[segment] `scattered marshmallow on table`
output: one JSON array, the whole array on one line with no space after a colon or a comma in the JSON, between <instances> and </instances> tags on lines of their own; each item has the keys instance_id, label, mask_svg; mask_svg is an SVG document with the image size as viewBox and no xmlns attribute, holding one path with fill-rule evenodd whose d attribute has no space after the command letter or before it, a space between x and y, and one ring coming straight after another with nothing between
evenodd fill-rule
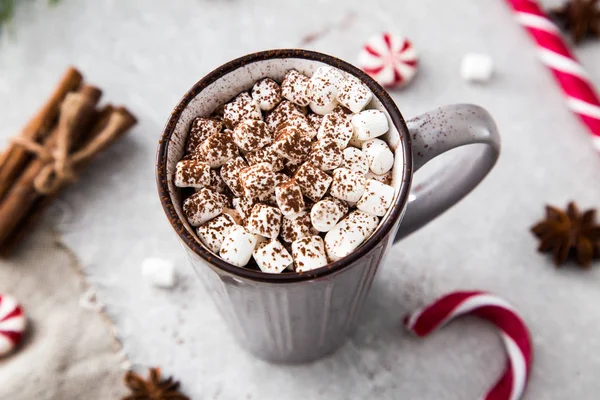
<instances>
[{"instance_id":1,"label":"scattered marshmallow on table","mask_svg":"<svg viewBox=\"0 0 600 400\"><path fill-rule=\"evenodd\" d=\"M193 152L209 137L221 131L223 126L223 122L210 118L197 117L192 122L186 142L186 152Z\"/></svg>"},{"instance_id":2,"label":"scattered marshmallow on table","mask_svg":"<svg viewBox=\"0 0 600 400\"><path fill-rule=\"evenodd\" d=\"M323 239L319 236L314 235L295 240L292 244L292 254L297 272L304 272L316 269L327 265L327 258L323 241Z\"/></svg>"},{"instance_id":3,"label":"scattered marshmallow on table","mask_svg":"<svg viewBox=\"0 0 600 400\"><path fill-rule=\"evenodd\" d=\"M350 170L356 172L363 174L363 175L369 173L369 162L365 154L360 149L353 147L347 147L343 152L343 160L341 166Z\"/></svg>"},{"instance_id":4,"label":"scattered marshmallow on table","mask_svg":"<svg viewBox=\"0 0 600 400\"><path fill-rule=\"evenodd\" d=\"M378 181L370 179L365 183L365 190L362 196L356 205L357 209L376 216L383 216L391 205L394 197L394 188Z\"/></svg>"},{"instance_id":5,"label":"scattered marshmallow on table","mask_svg":"<svg viewBox=\"0 0 600 400\"><path fill-rule=\"evenodd\" d=\"M246 229L250 232L267 238L274 239L278 237L280 231L282 214L278 208L263 204L255 204L247 220Z\"/></svg>"},{"instance_id":6,"label":"scattered marshmallow on table","mask_svg":"<svg viewBox=\"0 0 600 400\"><path fill-rule=\"evenodd\" d=\"M235 144L242 150L247 152L259 150L272 143L273 138L264 121L248 119L240 122L233 130L233 139Z\"/></svg>"},{"instance_id":7,"label":"scattered marshmallow on table","mask_svg":"<svg viewBox=\"0 0 600 400\"><path fill-rule=\"evenodd\" d=\"M348 205L342 200L332 197L328 197L319 201L313 205L310 213L312 226L319 232L326 232L332 229L348 212Z\"/></svg>"},{"instance_id":8,"label":"scattered marshmallow on table","mask_svg":"<svg viewBox=\"0 0 600 400\"><path fill-rule=\"evenodd\" d=\"M351 121L357 140L369 140L380 136L386 133L389 129L388 121L385 113L379 110L366 110L352 116Z\"/></svg>"},{"instance_id":9,"label":"scattered marshmallow on table","mask_svg":"<svg viewBox=\"0 0 600 400\"><path fill-rule=\"evenodd\" d=\"M302 190L304 195L314 201L318 201L326 192L332 182L332 178L327 174L309 162L304 162L296 171L294 175L295 182L299 185Z\"/></svg>"},{"instance_id":10,"label":"scattered marshmallow on table","mask_svg":"<svg viewBox=\"0 0 600 400\"><path fill-rule=\"evenodd\" d=\"M493 73L493 61L491 57L485 54L469 53L464 56L461 63L461 67L460 71L462 79L471 82L483 83L489 81Z\"/></svg>"},{"instance_id":11,"label":"scattered marshmallow on table","mask_svg":"<svg viewBox=\"0 0 600 400\"><path fill-rule=\"evenodd\" d=\"M281 231L281 238L287 243L291 243L299 239L316 234L317 232L313 230L309 212L305 212L293 217L284 217L282 222Z\"/></svg>"},{"instance_id":12,"label":"scattered marshmallow on table","mask_svg":"<svg viewBox=\"0 0 600 400\"><path fill-rule=\"evenodd\" d=\"M293 263L293 258L281 243L277 239L263 242L258 244L253 253L253 257L261 271L268 273L280 273Z\"/></svg>"},{"instance_id":13,"label":"scattered marshmallow on table","mask_svg":"<svg viewBox=\"0 0 600 400\"><path fill-rule=\"evenodd\" d=\"M374 232L378 225L379 221L378 217L371 215L359 210L355 210L342 220L325 235L325 246L327 254L332 261L336 261L350 254L368 238Z\"/></svg>"},{"instance_id":14,"label":"scattered marshmallow on table","mask_svg":"<svg viewBox=\"0 0 600 400\"><path fill-rule=\"evenodd\" d=\"M289 181L281 184L276 187L275 190L277 204L282 214L288 217L293 217L300 214L304 209L305 205L301 188L296 184L294 180L289 180Z\"/></svg>"},{"instance_id":15,"label":"scattered marshmallow on table","mask_svg":"<svg viewBox=\"0 0 600 400\"><path fill-rule=\"evenodd\" d=\"M142 263L142 275L144 279L154 286L162 288L172 288L175 284L175 267L172 261L159 258L145 258Z\"/></svg>"},{"instance_id":16,"label":"scattered marshmallow on table","mask_svg":"<svg viewBox=\"0 0 600 400\"><path fill-rule=\"evenodd\" d=\"M281 89L282 91L282 96L293 103L302 106L306 106L310 103L309 90L309 85L310 79L297 71L292 69L287 72L282 83Z\"/></svg>"},{"instance_id":17,"label":"scattered marshmallow on table","mask_svg":"<svg viewBox=\"0 0 600 400\"><path fill-rule=\"evenodd\" d=\"M271 165L267 163L260 163L248 167L241 170L239 174L239 179L243 188L244 196L252 198L256 198L266 191L274 190L275 181L276 177Z\"/></svg>"},{"instance_id":18,"label":"scattered marshmallow on table","mask_svg":"<svg viewBox=\"0 0 600 400\"><path fill-rule=\"evenodd\" d=\"M365 182L365 175L346 168L339 168L333 171L333 180L331 184L330 194L334 197L352 203L356 203L361 197L363 195Z\"/></svg>"},{"instance_id":19,"label":"scattered marshmallow on table","mask_svg":"<svg viewBox=\"0 0 600 400\"><path fill-rule=\"evenodd\" d=\"M332 112L324 116L324 117L318 131L317 136L318 140L329 139L335 141L341 149L344 149L348 144L353 135L353 128L350 117L346 115Z\"/></svg>"},{"instance_id":20,"label":"scattered marshmallow on table","mask_svg":"<svg viewBox=\"0 0 600 400\"><path fill-rule=\"evenodd\" d=\"M225 183L230 189L234 195L238 197L243 195L244 189L239 178L240 171L241 171L249 166L242 157L238 156L238 157L228 160L222 167L220 171L220 175L222 179Z\"/></svg>"},{"instance_id":21,"label":"scattered marshmallow on table","mask_svg":"<svg viewBox=\"0 0 600 400\"><path fill-rule=\"evenodd\" d=\"M226 130L226 131L217 133L206 139L199 147L200 156L202 161L206 162L211 168L219 168L229 160L235 157L240 153L234 141L232 131Z\"/></svg>"},{"instance_id":22,"label":"scattered marshmallow on table","mask_svg":"<svg viewBox=\"0 0 600 400\"><path fill-rule=\"evenodd\" d=\"M338 102L354 113L358 113L364 109L370 102L372 100L373 94L370 89L357 78L353 76L348 76L346 80L341 83L336 97Z\"/></svg>"},{"instance_id":23,"label":"scattered marshmallow on table","mask_svg":"<svg viewBox=\"0 0 600 400\"><path fill-rule=\"evenodd\" d=\"M257 244L258 240L257 235L251 233L241 226L234 226L224 240L219 253L220 257L225 261L239 267L247 265Z\"/></svg>"},{"instance_id":24,"label":"scattered marshmallow on table","mask_svg":"<svg viewBox=\"0 0 600 400\"><path fill-rule=\"evenodd\" d=\"M309 161L324 171L329 171L339 167L343 160L343 155L342 151L336 142L331 139L324 139L317 142L313 147L313 149L309 157Z\"/></svg>"},{"instance_id":25,"label":"scattered marshmallow on table","mask_svg":"<svg viewBox=\"0 0 600 400\"><path fill-rule=\"evenodd\" d=\"M382 175L391 170L394 163L394 155L385 141L378 139L371 139L364 142L362 146L362 150L365 154L369 162L370 171L378 175Z\"/></svg>"},{"instance_id":26,"label":"scattered marshmallow on table","mask_svg":"<svg viewBox=\"0 0 600 400\"><path fill-rule=\"evenodd\" d=\"M188 187L201 188L210 185L211 179L211 169L209 165L203 162L193 159L180 160L176 165L176 169L174 182L177 187Z\"/></svg>"},{"instance_id":27,"label":"scattered marshmallow on table","mask_svg":"<svg viewBox=\"0 0 600 400\"><path fill-rule=\"evenodd\" d=\"M231 214L225 212L214 218L197 228L197 234L201 241L212 251L217 254L218 254L222 244L229 232L234 226L239 225Z\"/></svg>"},{"instance_id":28,"label":"scattered marshmallow on table","mask_svg":"<svg viewBox=\"0 0 600 400\"><path fill-rule=\"evenodd\" d=\"M203 188L193 194L184 201L183 206L184 213L189 223L193 226L199 226L222 213L226 203L224 196L207 188Z\"/></svg>"},{"instance_id":29,"label":"scattered marshmallow on table","mask_svg":"<svg viewBox=\"0 0 600 400\"><path fill-rule=\"evenodd\" d=\"M281 89L279 85L273 80L269 78L265 78L257 82L253 87L251 93L252 98L256 101L261 110L269 111L276 107L281 101Z\"/></svg>"},{"instance_id":30,"label":"scattered marshmallow on table","mask_svg":"<svg viewBox=\"0 0 600 400\"><path fill-rule=\"evenodd\" d=\"M258 103L248 93L244 92L237 96L234 100L224 106L223 116L223 120L226 126L230 129L232 129L240 122L247 119L251 119L262 120L262 115Z\"/></svg>"}]
</instances>

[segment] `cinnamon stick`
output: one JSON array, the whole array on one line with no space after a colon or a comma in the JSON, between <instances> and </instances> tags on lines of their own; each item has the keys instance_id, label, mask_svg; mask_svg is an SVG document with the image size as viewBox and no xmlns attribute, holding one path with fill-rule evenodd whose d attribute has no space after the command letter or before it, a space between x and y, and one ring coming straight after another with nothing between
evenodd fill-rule
<instances>
[{"instance_id":1,"label":"cinnamon stick","mask_svg":"<svg viewBox=\"0 0 600 400\"><path fill-rule=\"evenodd\" d=\"M80 85L83 79L81 73L71 66L66 71L51 95L42 107L37 113L22 129L20 136L33 141L40 142L50 133L51 128L54 124L59 112L60 106L69 92L76 90ZM26 167L31 155L22 148L13 144L9 144L7 148L0 156L0 199L2 199Z\"/></svg>"}]
</instances>

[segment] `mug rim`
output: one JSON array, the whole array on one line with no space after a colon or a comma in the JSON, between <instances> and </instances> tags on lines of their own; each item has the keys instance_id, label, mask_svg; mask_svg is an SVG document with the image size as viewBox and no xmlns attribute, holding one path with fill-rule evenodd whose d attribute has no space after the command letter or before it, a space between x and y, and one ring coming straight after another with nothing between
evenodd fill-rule
<instances>
[{"instance_id":1,"label":"mug rim","mask_svg":"<svg viewBox=\"0 0 600 400\"><path fill-rule=\"evenodd\" d=\"M411 139L405 120L387 91L365 72L347 62L329 55L309 50L297 49L275 49L247 54L228 62L213 70L198 81L185 93L172 112L163 130L159 144L156 163L156 179L161 205L172 227L187 247L209 264L229 274L251 280L269 283L289 283L319 279L343 270L368 253L389 234L406 206L412 179L412 160ZM404 167L398 194L390 212L380 226L365 243L349 255L325 266L311 271L274 274L235 266L226 262L205 248L185 227L174 207L168 185L167 165L168 161L168 147L170 139L183 112L194 98L208 86L224 76L240 68L258 61L287 58L297 58L322 62L358 77L374 93L388 113L398 132L403 151Z\"/></svg>"}]
</instances>

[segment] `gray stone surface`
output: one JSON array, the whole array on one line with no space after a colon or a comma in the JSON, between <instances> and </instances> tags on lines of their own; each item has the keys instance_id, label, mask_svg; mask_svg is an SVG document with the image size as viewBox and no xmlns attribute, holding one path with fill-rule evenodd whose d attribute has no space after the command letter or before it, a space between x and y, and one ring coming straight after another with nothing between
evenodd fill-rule
<instances>
[{"instance_id":1,"label":"gray stone surface","mask_svg":"<svg viewBox=\"0 0 600 400\"><path fill-rule=\"evenodd\" d=\"M533 45L500 0L343 1L339 2L306 0L301 2L165 0L100 0L84 2L63 0L55 11L37 3L20 10L12 37L4 37L0 49L0 137L6 138L19 129L69 62L82 69L90 81L104 87L107 100L127 104L139 117L140 123L131 135L101 158L62 199L52 214L65 239L81 259L91 284L97 289L132 361L139 366L159 365L182 380L184 390L195 399L268 399L272 398L347 399L374 397L384 399L476 399L496 378L505 364L501 343L491 327L472 319L460 320L424 341L408 336L401 327L401 315L452 289L487 289L508 299L520 309L532 332L536 354L527 399L594 399L599 390L600 348L600 270L553 269L548 258L537 254L528 227L541 217L546 201L561 206L575 198L583 207L600 205L599 158L590 146L583 126L569 113L550 74L537 61ZM431 224L393 248L376 281L356 333L338 353L313 365L289 367L266 364L238 349L188 265L164 217L155 192L153 167L156 143L169 112L188 87L212 69L230 59L259 49L304 46L353 61L365 37L383 30L402 31L413 40L422 57L419 75L409 88L391 93L407 118L442 104L471 101L487 108L496 119L503 138L503 152L495 170L472 195ZM181 277L178 288L170 292L149 288L140 278L140 262L149 255L174 259ZM498 72L488 85L469 85L459 79L460 57L471 50L491 54ZM591 43L576 50L595 81L600 83L600 45Z\"/></svg>"}]
</instances>

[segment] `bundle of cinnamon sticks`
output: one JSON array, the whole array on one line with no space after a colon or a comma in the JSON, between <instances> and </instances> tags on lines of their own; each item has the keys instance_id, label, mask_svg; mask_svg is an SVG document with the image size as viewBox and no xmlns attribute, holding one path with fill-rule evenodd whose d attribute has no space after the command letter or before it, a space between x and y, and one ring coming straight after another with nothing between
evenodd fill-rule
<instances>
[{"instance_id":1,"label":"bundle of cinnamon sticks","mask_svg":"<svg viewBox=\"0 0 600 400\"><path fill-rule=\"evenodd\" d=\"M59 194L60 190L73 183L81 172L94 158L124 135L138 121L125 107L116 107L109 104L98 107L102 92L96 87L86 84L81 73L71 66L65 73L49 98L33 118L27 123L19 134L9 142L8 146L0 156L0 256L8 257L40 218L44 211Z\"/></svg>"}]
</instances>

